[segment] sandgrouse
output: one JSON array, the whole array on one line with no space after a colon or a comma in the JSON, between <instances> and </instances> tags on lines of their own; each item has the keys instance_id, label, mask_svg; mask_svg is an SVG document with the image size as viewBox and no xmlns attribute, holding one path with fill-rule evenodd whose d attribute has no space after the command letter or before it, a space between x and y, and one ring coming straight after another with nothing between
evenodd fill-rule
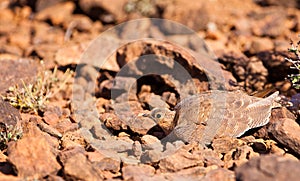
<instances>
[{"instance_id":1,"label":"sandgrouse","mask_svg":"<svg viewBox=\"0 0 300 181\"><path fill-rule=\"evenodd\" d=\"M214 137L221 137L225 136L234 137L238 137L250 129L253 128L262 126L268 123L271 113L271 109L280 106L275 100L278 96L278 91L266 98L260 98L248 95L240 91L234 91L232 92L216 90L212 90L207 92L195 95L182 100L179 104L176 105L174 111L163 108L156 108L152 110L149 116L160 126L167 135L171 133L186 142L196 141L202 144L208 144L212 141Z\"/></svg>"}]
</instances>

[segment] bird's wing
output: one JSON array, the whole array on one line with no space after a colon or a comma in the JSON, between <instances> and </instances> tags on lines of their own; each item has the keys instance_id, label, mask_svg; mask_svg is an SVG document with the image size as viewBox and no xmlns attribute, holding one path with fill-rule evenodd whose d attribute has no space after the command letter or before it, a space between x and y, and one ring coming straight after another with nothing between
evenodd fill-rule
<instances>
[{"instance_id":1,"label":"bird's wing","mask_svg":"<svg viewBox=\"0 0 300 181\"><path fill-rule=\"evenodd\" d=\"M242 133L249 129L248 124L249 119L245 111L249 105L253 104L253 103L261 100L261 98L252 97L241 91L227 92L229 91L220 91L213 94L213 102L211 112L212 112L209 118L208 123L208 129L206 129L204 135L207 135L207 139L211 139L216 136L225 136L236 137Z\"/></svg>"},{"instance_id":2,"label":"bird's wing","mask_svg":"<svg viewBox=\"0 0 300 181\"><path fill-rule=\"evenodd\" d=\"M183 137L185 141L196 141L204 143L209 143L215 136L220 134L220 132L228 135L232 132L237 132L233 129L233 125L237 126L231 118L235 113L245 109L248 105L252 103L252 99L246 99L241 101L243 96L246 96L240 91L236 91L233 93L226 91L217 91L212 91L196 95L187 98L178 104L175 109L177 110L178 116L177 126L175 127L175 131L179 136ZM232 110L236 110L233 114Z\"/></svg>"},{"instance_id":3,"label":"bird's wing","mask_svg":"<svg viewBox=\"0 0 300 181\"><path fill-rule=\"evenodd\" d=\"M277 106L276 101L275 101L278 96L279 92L277 91L268 97L259 101L249 105L246 110L251 120L249 121L248 125L250 129L253 128L257 127L262 126L268 123L269 119L271 115L271 110L272 108Z\"/></svg>"},{"instance_id":4,"label":"bird's wing","mask_svg":"<svg viewBox=\"0 0 300 181\"><path fill-rule=\"evenodd\" d=\"M208 119L207 119L210 115L212 106L210 101L207 100L210 95L210 92L206 92L198 95L191 96L187 98L186 98L178 104L176 105L175 109L177 114L176 118L177 118L176 126L174 130L175 135L179 138L186 142L196 141L201 143L203 142L201 139L203 136L204 131L206 128L207 123Z\"/></svg>"},{"instance_id":5,"label":"bird's wing","mask_svg":"<svg viewBox=\"0 0 300 181\"><path fill-rule=\"evenodd\" d=\"M262 126L268 123L271 114L271 110L274 106L274 101L278 95L277 91L270 96L264 99L251 96L245 95L239 100L234 99L234 95L229 95L228 101L228 105L226 111L226 113L222 122L223 122L218 132L218 135L223 136L223 135L227 136L238 137L240 136L250 129ZM232 99L229 97L232 96Z\"/></svg>"},{"instance_id":6,"label":"bird's wing","mask_svg":"<svg viewBox=\"0 0 300 181\"><path fill-rule=\"evenodd\" d=\"M178 115L177 125L174 130L177 136L183 138L183 140L188 142L192 141L196 141L204 143L208 143L216 136L227 136L236 137L240 136L251 128L258 127L264 125L268 122L271 113L272 103L279 93L275 93L267 98L263 99L247 95L241 91L227 92L229 91L212 91L205 93L189 97L184 100L175 107Z\"/></svg>"}]
</instances>

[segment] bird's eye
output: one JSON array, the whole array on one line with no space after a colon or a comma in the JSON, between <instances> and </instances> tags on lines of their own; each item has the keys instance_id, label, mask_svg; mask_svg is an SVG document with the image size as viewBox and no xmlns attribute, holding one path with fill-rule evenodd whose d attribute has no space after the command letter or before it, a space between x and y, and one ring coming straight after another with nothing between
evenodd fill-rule
<instances>
[{"instance_id":1,"label":"bird's eye","mask_svg":"<svg viewBox=\"0 0 300 181\"><path fill-rule=\"evenodd\" d=\"M156 114L156 118L161 118L163 116L160 114Z\"/></svg>"}]
</instances>

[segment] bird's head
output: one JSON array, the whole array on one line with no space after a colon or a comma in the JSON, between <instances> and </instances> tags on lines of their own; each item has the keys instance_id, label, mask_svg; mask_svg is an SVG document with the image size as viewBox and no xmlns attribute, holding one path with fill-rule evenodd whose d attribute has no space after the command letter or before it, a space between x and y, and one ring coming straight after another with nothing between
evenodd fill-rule
<instances>
[{"instance_id":1,"label":"bird's head","mask_svg":"<svg viewBox=\"0 0 300 181\"><path fill-rule=\"evenodd\" d=\"M166 135L167 135L174 129L175 125L174 119L175 117L176 112L174 111L170 111L169 109L163 108L155 108L146 116L148 116L152 119L162 128Z\"/></svg>"}]
</instances>

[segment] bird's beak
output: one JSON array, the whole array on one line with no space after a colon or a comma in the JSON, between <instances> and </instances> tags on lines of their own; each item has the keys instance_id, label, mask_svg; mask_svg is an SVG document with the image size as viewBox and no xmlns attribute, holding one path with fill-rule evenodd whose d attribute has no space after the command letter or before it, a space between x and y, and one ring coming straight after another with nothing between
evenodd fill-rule
<instances>
[{"instance_id":1,"label":"bird's beak","mask_svg":"<svg viewBox=\"0 0 300 181\"><path fill-rule=\"evenodd\" d=\"M151 117L150 114L146 113L142 114L143 117Z\"/></svg>"}]
</instances>

